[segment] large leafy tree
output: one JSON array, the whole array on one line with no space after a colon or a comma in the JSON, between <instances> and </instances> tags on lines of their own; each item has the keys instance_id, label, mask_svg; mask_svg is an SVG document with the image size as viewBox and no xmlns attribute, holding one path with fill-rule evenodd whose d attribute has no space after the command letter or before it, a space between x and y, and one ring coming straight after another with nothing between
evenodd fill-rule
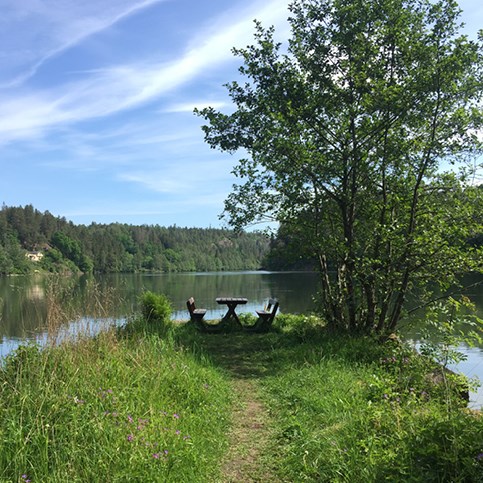
<instances>
[{"instance_id":1,"label":"large leafy tree","mask_svg":"<svg viewBox=\"0 0 483 483\"><path fill-rule=\"evenodd\" d=\"M229 115L207 108L196 112L207 120L205 139L212 147L233 153L240 149L248 155L237 164L233 173L241 179L225 202L225 212L235 227L271 218L290 228L319 260L322 283L321 304L328 323L351 330L393 331L404 314L409 292L417 287L422 297L431 280L448 286L459 272L478 268L478 257L464 242L481 228L473 211L479 200L478 191L470 182L476 157L482 153L478 133L482 126L482 44L459 34L459 8L453 0L294 0L290 7L291 37L287 48L275 41L275 30L256 22L255 45L233 51L244 60L239 72L246 80L226 85L236 109Z\"/></svg>"}]
</instances>

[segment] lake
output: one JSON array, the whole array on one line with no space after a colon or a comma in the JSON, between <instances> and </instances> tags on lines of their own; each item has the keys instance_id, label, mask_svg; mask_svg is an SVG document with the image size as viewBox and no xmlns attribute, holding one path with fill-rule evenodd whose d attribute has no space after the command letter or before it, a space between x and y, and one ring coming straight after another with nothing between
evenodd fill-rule
<instances>
[{"instance_id":1,"label":"lake","mask_svg":"<svg viewBox=\"0 0 483 483\"><path fill-rule=\"evenodd\" d=\"M84 277L62 278L40 276L18 277L0 277L0 356L4 356L23 340L42 340L45 328L53 311L58 309L52 302L54 295L57 300L66 299L66 305L79 300L82 306L80 310L81 322L91 319L111 319L120 322L137 310L139 295L145 290L166 294L173 306L173 318L177 320L188 320L189 316L185 302L191 295L195 298L197 306L208 309L206 319L222 318L227 306L220 306L215 302L215 297L234 296L242 296L248 298L248 303L237 308L237 313L252 312L261 308L269 297L275 296L279 299L281 311L288 313L305 313L314 310L313 297L317 289L318 277L314 272L270 272L258 271L247 272L170 273L166 274L111 274L99 276L88 279ZM92 306L93 296L86 297L87 290L101 296L100 304L106 303L111 287L115 292L115 303L107 303L105 318L100 309ZM81 302L88 297L88 302Z\"/></svg>"},{"instance_id":2,"label":"lake","mask_svg":"<svg viewBox=\"0 0 483 483\"><path fill-rule=\"evenodd\" d=\"M258 271L247 272L170 273L166 274L112 274L88 278L57 278L38 275L26 277L0 277L0 358L6 355L25 341L44 343L48 336L45 327L51 323L52 313L59 311L59 304L52 301L54 297L66 305L76 305L75 320L63 325L60 337L76 333L95 332L114 323L121 323L138 309L138 299L143 290L166 294L172 303L174 320L189 320L185 301L193 295L198 307L208 309L206 319L220 319L226 311L226 306L218 306L215 297L246 297L249 303L237 307L237 313L253 312L263 307L267 299L273 296L279 299L281 313L308 313L315 310L313 299L319 287L317 274L312 272L272 272ZM462 346L461 350L468 356L467 360L459 364L456 369L471 377L476 376L483 382L483 346L472 348ZM472 288L467 294L475 303L482 315L483 311L483 290L481 286ZM483 387L471 395L471 407L483 407ZM406 327L405 333L406 338L418 344L418 329ZM467 285L482 279L480 275L470 275L464 280Z\"/></svg>"}]
</instances>

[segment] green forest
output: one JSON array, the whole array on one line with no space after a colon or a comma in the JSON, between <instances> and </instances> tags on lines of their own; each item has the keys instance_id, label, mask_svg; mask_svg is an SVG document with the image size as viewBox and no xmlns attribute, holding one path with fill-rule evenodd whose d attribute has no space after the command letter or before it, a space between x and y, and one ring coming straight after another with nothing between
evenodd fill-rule
<instances>
[{"instance_id":1,"label":"green forest","mask_svg":"<svg viewBox=\"0 0 483 483\"><path fill-rule=\"evenodd\" d=\"M101 273L151 271L162 272L248 270L260 269L269 250L270 242L266 235L259 232L251 233L236 233L232 230L208 228L191 228L172 226L166 227L147 225L136 226L118 223L104 224L76 225L62 217L56 217L47 211L41 212L30 205L22 207L9 207L4 205L0 211L0 274L24 274L36 271L64 273L74 272L97 272Z\"/></svg>"}]
</instances>

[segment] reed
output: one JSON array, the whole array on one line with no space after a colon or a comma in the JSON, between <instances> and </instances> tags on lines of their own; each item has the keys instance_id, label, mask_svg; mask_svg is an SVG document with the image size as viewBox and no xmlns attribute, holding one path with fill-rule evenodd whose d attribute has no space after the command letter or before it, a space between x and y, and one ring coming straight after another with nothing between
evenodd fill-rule
<instances>
[{"instance_id":1,"label":"reed","mask_svg":"<svg viewBox=\"0 0 483 483\"><path fill-rule=\"evenodd\" d=\"M119 292L113 287L103 287L93 279L88 279L81 283L76 277L52 277L46 279L45 296L46 309L45 324L41 329L47 334L47 344L55 345L66 339L73 339L87 335L92 335L114 323L116 320L111 315L116 312L115 308L123 305L123 300Z\"/></svg>"}]
</instances>

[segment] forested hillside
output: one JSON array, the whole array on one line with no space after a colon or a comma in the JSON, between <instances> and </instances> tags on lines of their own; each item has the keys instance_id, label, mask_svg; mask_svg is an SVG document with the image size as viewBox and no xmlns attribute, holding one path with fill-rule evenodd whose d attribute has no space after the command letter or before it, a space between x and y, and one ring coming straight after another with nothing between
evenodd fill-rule
<instances>
[{"instance_id":1,"label":"forested hillside","mask_svg":"<svg viewBox=\"0 0 483 483\"><path fill-rule=\"evenodd\" d=\"M269 241L262 233L246 233L236 234L230 230L215 229L150 226L146 225L138 226L117 223L107 224L75 225L64 218L56 217L47 211L42 213L30 205L23 207L8 207L4 205L0 211L0 274L25 273L35 270L56 272L73 271L89 272L184 271L238 270L259 269L269 248ZM36 254L40 254L40 260L35 260Z\"/></svg>"}]
</instances>

